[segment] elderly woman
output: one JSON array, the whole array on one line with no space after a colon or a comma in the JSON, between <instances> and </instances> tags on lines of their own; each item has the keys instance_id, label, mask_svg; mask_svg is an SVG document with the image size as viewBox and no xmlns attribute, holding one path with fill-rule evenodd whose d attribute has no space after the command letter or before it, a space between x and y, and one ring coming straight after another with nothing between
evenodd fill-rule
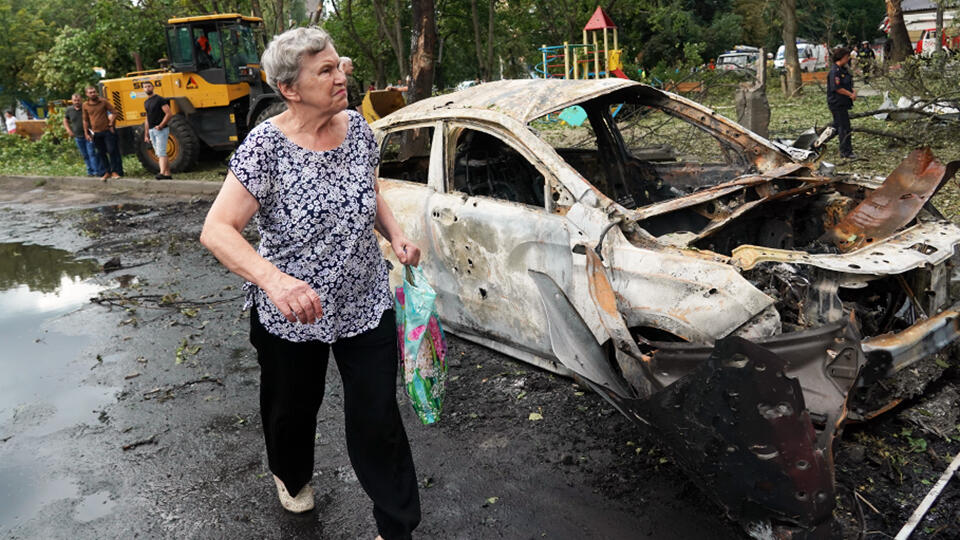
<instances>
[{"instance_id":1,"label":"elderly woman","mask_svg":"<svg viewBox=\"0 0 960 540\"><path fill-rule=\"evenodd\" d=\"M250 340L256 349L261 370L260 406L268 460L283 508L295 513L313 509L312 473L316 418L323 396L328 355L332 348L343 384L347 450L359 482L373 502L373 513L381 536L387 540L409 538L420 519L420 506L413 460L396 401L397 343L393 302L388 283L388 267L379 250L374 229L386 238L401 263L418 265L420 251L404 235L375 183L374 169L379 159L372 133L360 114L347 108L346 77L338 66L339 57L326 32L316 28L296 28L273 38L261 60L268 82L286 102L287 110L252 129L230 161L230 171L206 219L200 241L231 271L246 279L247 307L252 306ZM256 213L261 242L256 252L240 233Z\"/></svg>"}]
</instances>

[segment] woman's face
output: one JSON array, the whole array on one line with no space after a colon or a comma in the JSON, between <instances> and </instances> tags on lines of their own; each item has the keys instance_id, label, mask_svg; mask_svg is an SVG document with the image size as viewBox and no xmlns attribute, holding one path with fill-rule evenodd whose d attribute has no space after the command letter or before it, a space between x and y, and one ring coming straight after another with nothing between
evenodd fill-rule
<instances>
[{"instance_id":1,"label":"woman's face","mask_svg":"<svg viewBox=\"0 0 960 540\"><path fill-rule=\"evenodd\" d=\"M306 55L302 58L300 75L297 82L292 85L290 91L299 98L299 103L325 111L332 110L339 112L347 107L346 75L339 69L339 57L334 47L327 47L321 52L311 55Z\"/></svg>"}]
</instances>

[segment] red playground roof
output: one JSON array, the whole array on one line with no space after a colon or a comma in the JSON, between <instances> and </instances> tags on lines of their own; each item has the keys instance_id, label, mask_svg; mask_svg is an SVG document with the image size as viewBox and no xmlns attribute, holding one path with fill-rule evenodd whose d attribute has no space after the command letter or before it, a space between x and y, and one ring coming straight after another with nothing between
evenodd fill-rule
<instances>
[{"instance_id":1,"label":"red playground roof","mask_svg":"<svg viewBox=\"0 0 960 540\"><path fill-rule=\"evenodd\" d=\"M584 28L585 31L598 30L609 28L616 28L616 25L605 12L599 4L596 10Z\"/></svg>"}]
</instances>

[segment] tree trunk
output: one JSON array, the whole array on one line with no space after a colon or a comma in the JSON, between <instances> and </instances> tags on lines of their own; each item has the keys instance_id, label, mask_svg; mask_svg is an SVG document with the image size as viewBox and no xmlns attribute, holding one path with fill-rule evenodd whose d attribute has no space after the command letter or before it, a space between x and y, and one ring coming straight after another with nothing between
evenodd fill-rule
<instances>
[{"instance_id":1,"label":"tree trunk","mask_svg":"<svg viewBox=\"0 0 960 540\"><path fill-rule=\"evenodd\" d=\"M318 2L318 3L316 8L310 13L308 26L316 26L320 23L324 16L324 4L323 0Z\"/></svg>"},{"instance_id":2,"label":"tree trunk","mask_svg":"<svg viewBox=\"0 0 960 540\"><path fill-rule=\"evenodd\" d=\"M285 29L283 0L276 0L276 9L275 34L281 34Z\"/></svg>"},{"instance_id":3,"label":"tree trunk","mask_svg":"<svg viewBox=\"0 0 960 540\"><path fill-rule=\"evenodd\" d=\"M489 0L488 26L487 45L487 58L486 65L488 69L488 78L484 80L488 81L493 79L494 65L494 39L495 17L495 8L496 0Z\"/></svg>"},{"instance_id":4,"label":"tree trunk","mask_svg":"<svg viewBox=\"0 0 960 540\"><path fill-rule=\"evenodd\" d=\"M378 89L383 89L387 87L386 79L386 75L385 64L382 57L377 57L374 62L376 83L375 84Z\"/></svg>"},{"instance_id":5,"label":"tree trunk","mask_svg":"<svg viewBox=\"0 0 960 540\"><path fill-rule=\"evenodd\" d=\"M438 38L438 47L437 58L435 65L434 81L437 88L442 89L446 87L445 74L443 68L443 60L444 48L447 37L440 35Z\"/></svg>"},{"instance_id":6,"label":"tree trunk","mask_svg":"<svg viewBox=\"0 0 960 540\"><path fill-rule=\"evenodd\" d=\"M481 38L479 18L477 4L477 0L471 0L471 15L474 33L475 50L477 61L478 71L478 75L481 80L487 80L487 66L485 66L482 43L481 42Z\"/></svg>"},{"instance_id":7,"label":"tree trunk","mask_svg":"<svg viewBox=\"0 0 960 540\"><path fill-rule=\"evenodd\" d=\"M411 41L412 42L411 51L412 85L408 92L408 102L412 103L431 96L434 77L434 63L436 56L437 39L436 30L436 17L434 0L412 0L413 23Z\"/></svg>"},{"instance_id":8,"label":"tree trunk","mask_svg":"<svg viewBox=\"0 0 960 540\"><path fill-rule=\"evenodd\" d=\"M263 19L263 13L260 6L259 0L251 0L251 7L253 16L258 18Z\"/></svg>"},{"instance_id":9,"label":"tree trunk","mask_svg":"<svg viewBox=\"0 0 960 540\"><path fill-rule=\"evenodd\" d=\"M784 65L786 72L786 95L793 98L799 94L802 84L801 73L796 44L797 38L796 0L781 0L780 4L783 21L782 36L785 50L784 57Z\"/></svg>"},{"instance_id":10,"label":"tree trunk","mask_svg":"<svg viewBox=\"0 0 960 540\"><path fill-rule=\"evenodd\" d=\"M911 54L911 44L904 20L901 5L901 0L886 0L886 7L889 29L888 39L892 40L892 46L890 50L890 57L884 60L889 63L902 61Z\"/></svg>"},{"instance_id":11,"label":"tree trunk","mask_svg":"<svg viewBox=\"0 0 960 540\"><path fill-rule=\"evenodd\" d=\"M942 50L943 23L944 13L944 4L945 0L937 0L936 21L936 29L934 50L936 54L939 54Z\"/></svg>"}]
</instances>

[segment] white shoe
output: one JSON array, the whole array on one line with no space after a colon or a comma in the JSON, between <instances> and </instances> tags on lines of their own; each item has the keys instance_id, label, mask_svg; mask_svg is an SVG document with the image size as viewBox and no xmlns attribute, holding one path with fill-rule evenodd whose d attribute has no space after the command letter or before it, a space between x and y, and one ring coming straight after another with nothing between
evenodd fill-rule
<instances>
[{"instance_id":1,"label":"white shoe","mask_svg":"<svg viewBox=\"0 0 960 540\"><path fill-rule=\"evenodd\" d=\"M290 495L282 481L274 475L273 477L276 484L280 501L283 508L292 513L302 513L310 511L314 508L314 494L312 486L306 484L294 498Z\"/></svg>"}]
</instances>

